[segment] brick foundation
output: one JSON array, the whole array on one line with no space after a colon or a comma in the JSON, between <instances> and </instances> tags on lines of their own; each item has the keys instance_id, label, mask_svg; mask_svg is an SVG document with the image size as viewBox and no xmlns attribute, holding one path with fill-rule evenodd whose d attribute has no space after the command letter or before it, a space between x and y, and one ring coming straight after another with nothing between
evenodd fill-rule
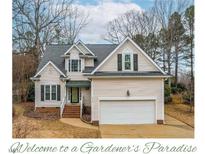
<instances>
[{"instance_id":1,"label":"brick foundation","mask_svg":"<svg viewBox=\"0 0 205 154\"><path fill-rule=\"evenodd\" d=\"M58 107L36 107L36 110L34 111L41 113L56 113L60 114L60 108Z\"/></svg>"},{"instance_id":2,"label":"brick foundation","mask_svg":"<svg viewBox=\"0 0 205 154\"><path fill-rule=\"evenodd\" d=\"M164 124L164 120L157 120L157 124Z\"/></svg>"},{"instance_id":3,"label":"brick foundation","mask_svg":"<svg viewBox=\"0 0 205 154\"><path fill-rule=\"evenodd\" d=\"M92 124L96 126L99 126L99 121L92 121Z\"/></svg>"}]
</instances>

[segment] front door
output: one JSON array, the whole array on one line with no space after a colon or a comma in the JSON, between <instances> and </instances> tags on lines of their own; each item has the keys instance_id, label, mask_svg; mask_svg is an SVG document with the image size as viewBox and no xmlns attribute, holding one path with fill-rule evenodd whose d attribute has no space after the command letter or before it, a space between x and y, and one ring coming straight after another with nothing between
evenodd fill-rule
<instances>
[{"instance_id":1,"label":"front door","mask_svg":"<svg viewBox=\"0 0 205 154\"><path fill-rule=\"evenodd\" d=\"M79 88L73 87L71 89L71 103L79 103Z\"/></svg>"}]
</instances>

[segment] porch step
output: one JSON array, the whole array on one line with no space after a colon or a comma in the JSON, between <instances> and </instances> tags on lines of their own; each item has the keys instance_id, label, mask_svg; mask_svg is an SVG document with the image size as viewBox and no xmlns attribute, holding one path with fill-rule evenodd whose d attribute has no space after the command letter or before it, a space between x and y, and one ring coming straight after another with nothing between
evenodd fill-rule
<instances>
[{"instance_id":1,"label":"porch step","mask_svg":"<svg viewBox=\"0 0 205 154\"><path fill-rule=\"evenodd\" d=\"M80 118L80 106L78 105L65 105L62 117L65 118Z\"/></svg>"},{"instance_id":2,"label":"porch step","mask_svg":"<svg viewBox=\"0 0 205 154\"><path fill-rule=\"evenodd\" d=\"M70 114L63 114L62 117L65 118L80 118L80 114L75 115L73 114L74 115Z\"/></svg>"}]
</instances>

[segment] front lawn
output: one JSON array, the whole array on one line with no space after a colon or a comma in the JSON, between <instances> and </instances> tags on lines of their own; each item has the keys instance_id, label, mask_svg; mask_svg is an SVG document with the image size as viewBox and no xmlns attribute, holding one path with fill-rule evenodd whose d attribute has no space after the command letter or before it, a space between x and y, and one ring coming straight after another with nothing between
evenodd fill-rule
<instances>
[{"instance_id":1,"label":"front lawn","mask_svg":"<svg viewBox=\"0 0 205 154\"><path fill-rule=\"evenodd\" d=\"M190 112L190 106L186 104L178 103L177 103L171 102L173 103L165 104L165 113L189 125L192 127L194 127L194 111Z\"/></svg>"},{"instance_id":2,"label":"front lawn","mask_svg":"<svg viewBox=\"0 0 205 154\"><path fill-rule=\"evenodd\" d=\"M99 138L100 134L99 130L84 128L77 127L60 122L60 120L46 120L31 118L24 116L24 112L28 110L30 105L27 104L29 103L19 103L17 104L13 104L15 112L15 114L13 120L13 138Z\"/></svg>"}]
</instances>

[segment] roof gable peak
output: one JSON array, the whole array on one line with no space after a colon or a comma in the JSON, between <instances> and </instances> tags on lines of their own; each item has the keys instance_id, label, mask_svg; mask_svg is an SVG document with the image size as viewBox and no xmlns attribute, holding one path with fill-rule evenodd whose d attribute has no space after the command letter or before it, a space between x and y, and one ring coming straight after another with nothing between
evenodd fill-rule
<instances>
[{"instance_id":1,"label":"roof gable peak","mask_svg":"<svg viewBox=\"0 0 205 154\"><path fill-rule=\"evenodd\" d=\"M93 74L107 61L120 47L128 41L130 41L143 55L155 66L158 70L164 74L166 74L152 59L135 43L130 37L129 37L126 37L112 52L95 68L91 73L92 74Z\"/></svg>"},{"instance_id":2,"label":"roof gable peak","mask_svg":"<svg viewBox=\"0 0 205 154\"><path fill-rule=\"evenodd\" d=\"M91 55L95 56L95 55L83 42L79 39L76 43L76 45L81 44Z\"/></svg>"},{"instance_id":3,"label":"roof gable peak","mask_svg":"<svg viewBox=\"0 0 205 154\"><path fill-rule=\"evenodd\" d=\"M78 47L76 44L74 44L63 54L66 55L74 48L75 48L84 55L86 54L79 48Z\"/></svg>"}]
</instances>

